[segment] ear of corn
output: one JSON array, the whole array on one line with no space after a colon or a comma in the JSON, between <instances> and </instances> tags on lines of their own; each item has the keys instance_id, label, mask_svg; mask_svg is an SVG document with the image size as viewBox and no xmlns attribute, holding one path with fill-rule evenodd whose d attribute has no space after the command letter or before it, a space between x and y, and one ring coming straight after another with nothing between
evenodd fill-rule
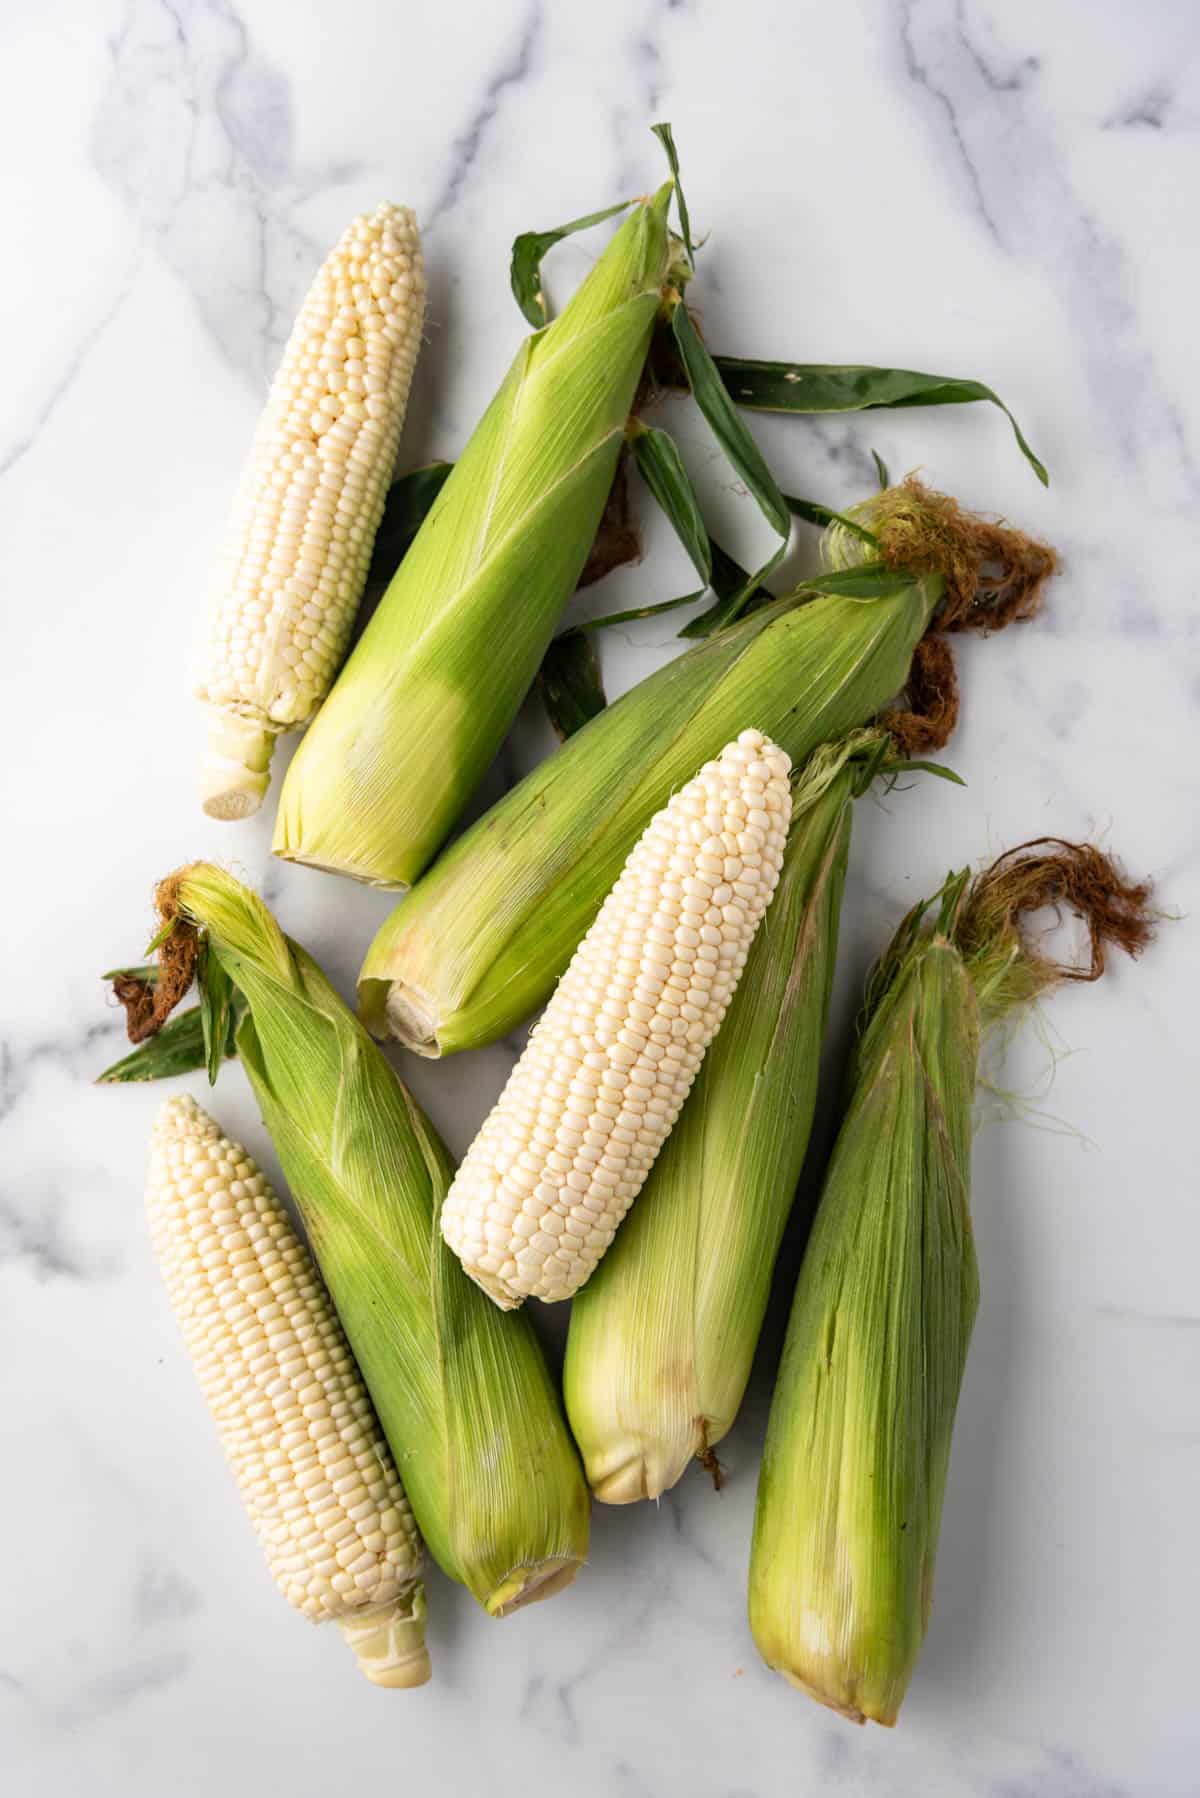
<instances>
[{"instance_id":1,"label":"ear of corn","mask_svg":"<svg viewBox=\"0 0 1200 1798\"><path fill-rule=\"evenodd\" d=\"M550 1301L567 1298L583 1284L608 1246L666 1139L737 985L753 938L777 883L789 819L788 758L756 730L746 730L680 790L645 831L575 955L502 1094L465 1157L442 1207L442 1232L473 1278L506 1310L531 1295Z\"/></svg>"},{"instance_id":2,"label":"ear of corn","mask_svg":"<svg viewBox=\"0 0 1200 1798\"><path fill-rule=\"evenodd\" d=\"M719 1035L709 1051L683 1112L630 1218L572 1308L563 1381L568 1417L595 1496L612 1503L658 1497L679 1479L696 1456L705 1460L734 1423L745 1390L766 1307L773 1267L807 1147L832 980L854 797L864 778L856 739L815 753L793 792L793 820L778 887Z\"/></svg>"},{"instance_id":3,"label":"ear of corn","mask_svg":"<svg viewBox=\"0 0 1200 1798\"><path fill-rule=\"evenodd\" d=\"M295 760L283 786L273 847L276 853L383 886L413 883L443 841L496 750L536 672L556 622L583 567L604 507L672 259L666 217L671 183L637 206L560 317L524 344L504 384L470 440Z\"/></svg>"},{"instance_id":4,"label":"ear of corn","mask_svg":"<svg viewBox=\"0 0 1200 1798\"><path fill-rule=\"evenodd\" d=\"M897 596L865 602L832 595L780 600L689 651L644 681L578 731L454 843L376 934L359 975L362 1017L376 1034L392 1033L418 1052L435 1056L482 1045L510 1031L548 997L638 837L674 791L736 734L748 717L797 764L825 742L871 719L903 687L914 649L942 596L940 577L915 578Z\"/></svg>"},{"instance_id":5,"label":"ear of corn","mask_svg":"<svg viewBox=\"0 0 1200 1798\"><path fill-rule=\"evenodd\" d=\"M217 818L240 818L256 811L266 789L275 737L309 722L331 687L357 611L399 441L423 321L424 279L417 225L409 209L383 205L352 223L321 269L301 309L272 385L234 505L195 692L209 712L209 743L202 769L203 808Z\"/></svg>"},{"instance_id":6,"label":"ear of corn","mask_svg":"<svg viewBox=\"0 0 1200 1798\"><path fill-rule=\"evenodd\" d=\"M504 1318L464 1275L438 1234L438 1213L452 1173L449 1158L407 1091L308 955L283 935L265 907L234 878L209 864L197 864L167 884L166 906L199 928L248 1004L238 1035L239 1052L304 1220L309 1239L374 1402L427 1546L445 1572L466 1585L491 1614L503 1614L570 1582L587 1552L588 1494L543 1358L526 1318Z\"/></svg>"},{"instance_id":7,"label":"ear of corn","mask_svg":"<svg viewBox=\"0 0 1200 1798\"><path fill-rule=\"evenodd\" d=\"M396 1688L421 1684L429 1677L419 1539L401 1483L327 1293L285 1210L247 1152L223 1136L216 1122L186 1096L166 1100L154 1127L147 1181L147 1217L170 1300L251 1519L281 1591L307 1618L338 1621L371 1682Z\"/></svg>"},{"instance_id":8,"label":"ear of corn","mask_svg":"<svg viewBox=\"0 0 1200 1798\"><path fill-rule=\"evenodd\" d=\"M1029 1002L1066 974L1021 937L1018 915L1046 903L1066 902L1084 913L1093 937L1092 978L1103 969L1105 941L1136 951L1148 934L1145 888L1128 886L1107 859L1088 846L1056 845L1050 854L1006 857L969 887L965 874L948 880L934 928L925 926L923 905L910 914L872 981L846 1109L797 1286L765 1445L750 1566L749 1617L759 1651L788 1680L852 1720L895 1723L927 1627L952 1428L980 1291L969 1208L971 1125L981 1027Z\"/></svg>"}]
</instances>

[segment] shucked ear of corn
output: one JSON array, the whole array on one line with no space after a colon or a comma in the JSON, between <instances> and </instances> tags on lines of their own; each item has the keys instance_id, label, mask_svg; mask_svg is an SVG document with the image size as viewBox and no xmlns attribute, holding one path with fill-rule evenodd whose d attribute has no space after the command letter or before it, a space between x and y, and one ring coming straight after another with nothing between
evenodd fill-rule
<instances>
[{"instance_id":1,"label":"shucked ear of corn","mask_svg":"<svg viewBox=\"0 0 1200 1798\"><path fill-rule=\"evenodd\" d=\"M147 1181L147 1218L169 1297L244 1501L281 1592L312 1621L337 1620L369 1680L388 1687L418 1686L429 1678L420 1542L404 1491L327 1293L285 1210L246 1151L223 1136L216 1122L187 1096L167 1099L154 1125Z\"/></svg>"},{"instance_id":2,"label":"shucked ear of corn","mask_svg":"<svg viewBox=\"0 0 1200 1798\"><path fill-rule=\"evenodd\" d=\"M202 768L203 809L218 818L241 818L256 811L266 790L275 737L309 722L331 687L355 620L398 446L424 315L424 275L416 223L409 209L385 205L353 222L321 268L297 318L274 381L236 497L196 688L209 713L209 742Z\"/></svg>"},{"instance_id":3,"label":"shucked ear of corn","mask_svg":"<svg viewBox=\"0 0 1200 1798\"><path fill-rule=\"evenodd\" d=\"M238 1051L300 1210L316 1258L370 1393L426 1544L445 1572L465 1584L488 1611L498 1616L570 1583L587 1552L588 1492L540 1351L527 1319L503 1316L465 1276L438 1233L438 1213L453 1171L445 1150L405 1088L306 952L284 936L262 902L225 871L202 862L180 872L158 890L161 912L203 932L207 947L244 997L248 1010L238 1030Z\"/></svg>"},{"instance_id":4,"label":"shucked ear of corn","mask_svg":"<svg viewBox=\"0 0 1200 1798\"><path fill-rule=\"evenodd\" d=\"M1109 860L1091 847L1050 842L1015 851L973 882L953 875L943 890L931 928L922 905L909 915L873 978L846 1110L796 1290L763 1456L750 1570L749 1619L760 1653L788 1680L852 1720L895 1723L927 1627L952 1428L980 1291L969 1209L971 1123L981 1031L1066 977L1094 978L1103 969L1106 942L1136 952L1148 935L1147 888L1129 885ZM1020 913L1059 902L1084 915L1094 943L1090 969L1069 971L1047 960L1020 934Z\"/></svg>"},{"instance_id":5,"label":"shucked ear of corn","mask_svg":"<svg viewBox=\"0 0 1200 1798\"><path fill-rule=\"evenodd\" d=\"M698 1456L712 1467L712 1450L734 1423L748 1380L769 1293L773 1267L808 1143L833 972L854 798L880 760L880 734L861 733L816 752L795 781L792 824L778 886L717 1040L709 1051L686 1105L629 1219L572 1308L563 1380L568 1417L595 1496L614 1504L661 1496Z\"/></svg>"},{"instance_id":6,"label":"shucked ear of corn","mask_svg":"<svg viewBox=\"0 0 1200 1798\"><path fill-rule=\"evenodd\" d=\"M748 729L696 774L652 821L605 900L494 1107L464 1158L442 1208L442 1231L472 1277L505 1309L533 1295L548 1301L567 1299L588 1278L653 1166L722 1019L778 880L789 818L788 758L756 730Z\"/></svg>"},{"instance_id":7,"label":"shucked ear of corn","mask_svg":"<svg viewBox=\"0 0 1200 1798\"><path fill-rule=\"evenodd\" d=\"M503 385L466 447L290 769L283 785L273 847L277 854L387 887L414 882L445 838L498 747L534 677L559 614L577 583L603 511L673 256L665 217L673 186L668 181L652 199L639 203L558 319L524 343Z\"/></svg>"}]
</instances>

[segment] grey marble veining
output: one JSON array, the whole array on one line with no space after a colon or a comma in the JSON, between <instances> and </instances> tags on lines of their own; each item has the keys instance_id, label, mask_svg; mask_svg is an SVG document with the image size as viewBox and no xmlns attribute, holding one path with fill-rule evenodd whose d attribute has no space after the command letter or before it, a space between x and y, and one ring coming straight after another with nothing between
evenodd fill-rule
<instances>
[{"instance_id":1,"label":"grey marble veining","mask_svg":"<svg viewBox=\"0 0 1200 1798\"><path fill-rule=\"evenodd\" d=\"M5 837L5 1000L0 1036L0 1516L10 1548L0 1609L0 1790L5 1798L320 1795L383 1780L415 1794L643 1798L1187 1798L1200 1788L1194 1640L1200 1459L1200 1214L1189 1128L1200 1070L1193 922L1200 900L1195 754L1200 702L1195 576L1200 35L1186 4L853 0L841 7L679 0L459 2L451 18L435 0L16 0L0 24L8 375L0 448L6 598L0 617ZM90 1084L122 1050L121 1022L97 975L141 952L155 879L197 854L226 859L255 882L346 991L389 900L269 859L270 815L236 828L203 820L192 795L202 727L185 695L193 625L265 382L316 262L352 213L385 197L415 205L425 231L432 304L402 455L413 462L458 451L523 334L507 285L511 238L651 187L664 170L648 124L673 120L701 251L693 295L710 344L736 353L926 368L985 379L1010 403L1053 474L1043 493L988 406L754 425L786 489L844 505L871 489L871 451L1055 541L1065 566L1038 624L960 646L964 716L950 753L966 791L928 780L859 804L825 1085L801 1201L811 1203L860 982L895 918L947 870L1039 833L1098 833L1159 884L1171 921L1142 964L1062 995L1007 1050L977 1143L975 1213L984 1290L952 1461L932 1626L899 1730L854 1732L765 1673L744 1624L744 1592L757 1457L801 1234L791 1229L745 1410L722 1450L729 1481L718 1496L698 1469L658 1506L596 1510L591 1563L568 1595L497 1625L435 1572L429 1577L434 1684L407 1697L368 1689L339 1642L291 1617L262 1568L197 1395L144 1237L140 1173L157 1092ZM456 1152L462 1152L512 1064L516 1037L474 1056L402 1067ZM762 523L681 401L664 408L729 547L751 559L770 548ZM689 590L692 571L660 520L646 519L646 558L573 603L581 618ZM609 632L602 650L611 693L675 653L661 618ZM248 1089L229 1068L213 1109L275 1171ZM489 791L548 751L550 732L525 707ZM564 243L546 266L551 293L568 293L600 237ZM563 1319L537 1319L556 1354Z\"/></svg>"}]
</instances>

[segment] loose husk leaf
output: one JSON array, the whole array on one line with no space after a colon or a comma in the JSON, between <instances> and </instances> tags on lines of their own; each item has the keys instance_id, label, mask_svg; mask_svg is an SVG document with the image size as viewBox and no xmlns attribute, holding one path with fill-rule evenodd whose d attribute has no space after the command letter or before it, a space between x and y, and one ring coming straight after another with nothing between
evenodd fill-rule
<instances>
[{"instance_id":1,"label":"loose husk leaf","mask_svg":"<svg viewBox=\"0 0 1200 1798\"><path fill-rule=\"evenodd\" d=\"M714 364L735 402L746 409L811 415L964 403L988 402L998 407L1009 421L1018 447L1043 485L1050 484L1047 471L1026 440L1013 414L993 390L979 381L863 365L835 365L780 362L717 356ZM881 475L881 485L887 486L886 470Z\"/></svg>"}]
</instances>

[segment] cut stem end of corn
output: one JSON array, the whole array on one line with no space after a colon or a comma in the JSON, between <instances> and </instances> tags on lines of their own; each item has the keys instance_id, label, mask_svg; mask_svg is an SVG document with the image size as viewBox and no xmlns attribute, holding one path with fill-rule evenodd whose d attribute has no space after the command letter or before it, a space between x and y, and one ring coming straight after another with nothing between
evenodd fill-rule
<instances>
[{"instance_id":1,"label":"cut stem end of corn","mask_svg":"<svg viewBox=\"0 0 1200 1798\"><path fill-rule=\"evenodd\" d=\"M585 1469L593 1495L599 1502L614 1505L632 1504L647 1499L657 1499L665 1489L663 1481L655 1476L648 1464L644 1454L639 1448L617 1466L605 1472L586 1464Z\"/></svg>"},{"instance_id":2,"label":"cut stem end of corn","mask_svg":"<svg viewBox=\"0 0 1200 1798\"><path fill-rule=\"evenodd\" d=\"M208 708L209 730L207 745L201 764L200 787L202 807L207 816L224 821L239 820L253 815L259 808L268 788L270 766L277 733L261 724L215 708Z\"/></svg>"},{"instance_id":3,"label":"cut stem end of corn","mask_svg":"<svg viewBox=\"0 0 1200 1798\"><path fill-rule=\"evenodd\" d=\"M404 1598L390 1605L340 1618L339 1627L356 1657L360 1670L371 1683L389 1689L411 1689L427 1683L431 1677L431 1662L425 1643L425 1606L423 1594L418 1593L415 1598Z\"/></svg>"},{"instance_id":4,"label":"cut stem end of corn","mask_svg":"<svg viewBox=\"0 0 1200 1798\"><path fill-rule=\"evenodd\" d=\"M364 1020L374 1034L394 1037L415 1053L427 1058L440 1058L441 1054L434 1000L431 996L402 982L365 981L361 996Z\"/></svg>"},{"instance_id":5,"label":"cut stem end of corn","mask_svg":"<svg viewBox=\"0 0 1200 1798\"><path fill-rule=\"evenodd\" d=\"M485 1607L489 1615L502 1619L525 1607L555 1595L573 1583L582 1563L573 1557L546 1560L537 1566L516 1569L495 1591L487 1601Z\"/></svg>"},{"instance_id":6,"label":"cut stem end of corn","mask_svg":"<svg viewBox=\"0 0 1200 1798\"><path fill-rule=\"evenodd\" d=\"M338 875L354 880L364 885L403 896L409 889L408 884L402 881L379 878L365 865L357 865L347 860L327 860L318 855L305 853L275 844L272 848L273 855L279 859L295 864L308 867L320 872Z\"/></svg>"}]
</instances>

